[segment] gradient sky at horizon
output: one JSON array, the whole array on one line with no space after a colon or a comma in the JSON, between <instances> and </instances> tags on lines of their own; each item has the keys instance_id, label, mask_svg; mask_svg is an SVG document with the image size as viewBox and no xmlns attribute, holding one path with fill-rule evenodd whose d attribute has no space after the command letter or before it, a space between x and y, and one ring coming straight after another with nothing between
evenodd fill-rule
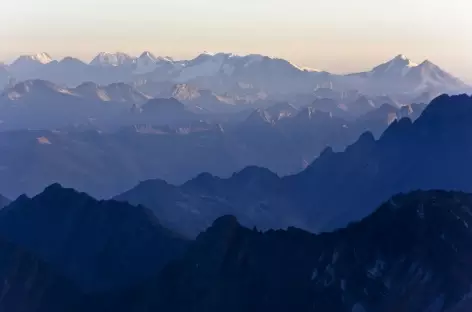
<instances>
[{"instance_id":1,"label":"gradient sky at horizon","mask_svg":"<svg viewBox=\"0 0 472 312\"><path fill-rule=\"evenodd\" d=\"M300 65L340 73L365 70L400 53L406 55L416 62L428 59L468 82L472 82L472 37L467 32L472 29L472 3L468 0L355 0L331 0L327 1L303 0L241 0L237 1L217 0L129 0L3 0L0 5L0 60L10 61L19 54L47 52L57 59L69 55L88 61L99 51L121 51L136 55L147 49L157 55L169 55L180 59L193 57L202 51L231 52L242 54L257 53L285 58Z\"/></svg>"}]
</instances>

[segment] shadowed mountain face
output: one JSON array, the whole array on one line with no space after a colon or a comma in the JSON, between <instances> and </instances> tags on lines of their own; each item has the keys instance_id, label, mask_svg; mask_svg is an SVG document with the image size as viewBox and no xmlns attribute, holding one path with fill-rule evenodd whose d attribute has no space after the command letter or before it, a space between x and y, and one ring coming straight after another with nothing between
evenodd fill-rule
<instances>
[{"instance_id":1,"label":"shadowed mountain face","mask_svg":"<svg viewBox=\"0 0 472 312\"><path fill-rule=\"evenodd\" d=\"M359 220L372 212L374 208L394 194L419 189L439 189L472 191L469 181L472 171L469 159L472 155L471 123L472 119L472 98L465 96L442 96L433 101L419 118L413 124L408 118L393 122L377 142L370 133L363 134L356 143L348 147L344 152L336 153L328 147L306 170L298 174L281 178L258 168L248 168L228 179L221 179L204 174L179 187L170 186L160 181L149 181L117 197L121 200L128 200L134 204L142 204L153 210L163 223L187 235L195 235L206 227L211 220L230 211L247 226L258 226L262 228L296 226L316 232L341 227L354 220ZM187 227L188 222L177 223L173 220L191 220L197 214L197 222L191 223L191 228Z\"/></svg>"},{"instance_id":2,"label":"shadowed mountain face","mask_svg":"<svg viewBox=\"0 0 472 312\"><path fill-rule=\"evenodd\" d=\"M150 274L147 280L137 285L130 284L125 289L103 293L84 294L67 280L54 273L60 266L46 266L33 255L23 252L13 245L0 243L0 278L8 282L0 285L3 294L0 307L13 312L80 311L106 312L185 311L205 312L220 311L323 311L344 312L348 311L465 312L470 305L472 277L468 264L471 256L472 233L469 227L472 221L472 195L458 192L432 191L417 191L404 195L397 195L383 204L371 215L359 222L334 232L316 235L295 228L263 232L242 227L234 216L225 216L218 219L189 246L183 257L172 261L158 274ZM126 273L128 265L121 267ZM148 260L140 258L140 264Z\"/></svg>"},{"instance_id":3,"label":"shadowed mountain face","mask_svg":"<svg viewBox=\"0 0 472 312\"><path fill-rule=\"evenodd\" d=\"M5 197L4 198L1 194L0 196L0 209L6 206L10 203L10 200Z\"/></svg>"},{"instance_id":4,"label":"shadowed mountain face","mask_svg":"<svg viewBox=\"0 0 472 312\"><path fill-rule=\"evenodd\" d=\"M152 180L140 183L137 187L116 197L117 200L130 202L132 204L141 204L152 209L165 226L173 229L189 237L194 237L203 230L210 226L214 219L225 214L234 214L245 224L249 226L258 226L265 229L282 226L287 223L301 225L304 220L295 209L287 210L292 202L288 201L283 189L283 183L279 177L267 169L256 167L248 167L227 179L223 179L207 174L202 174L179 187L169 184L161 180ZM280 191L280 195L276 191Z\"/></svg>"},{"instance_id":5,"label":"shadowed mountain face","mask_svg":"<svg viewBox=\"0 0 472 312\"><path fill-rule=\"evenodd\" d=\"M469 225L472 221L472 197L466 194L431 191L397 196L381 206L376 212L359 223L333 233L314 235L298 230L260 232L241 227L233 217L224 217L217 220L210 229L199 236L184 259L168 267L162 275L154 294L159 294L156 306L161 310L184 311L359 311L459 311L469 297L472 274L468 268L472 235Z\"/></svg>"},{"instance_id":6,"label":"shadowed mountain face","mask_svg":"<svg viewBox=\"0 0 472 312\"><path fill-rule=\"evenodd\" d=\"M0 211L0 236L31 252L54 267L60 274L69 278L85 291L111 290L129 286L157 273L169 261L179 256L186 246L186 241L160 225L151 212L142 207L137 207L113 201L98 201L83 193L79 193L71 189L65 189L56 184L49 187L42 193L32 198L22 196Z\"/></svg>"},{"instance_id":7,"label":"shadowed mountain face","mask_svg":"<svg viewBox=\"0 0 472 312\"><path fill-rule=\"evenodd\" d=\"M0 307L0 311L23 312L58 312L65 311L64 308L73 308L79 305L85 297L80 289L71 281L58 274L57 269L41 260L37 255L28 252L14 244L5 242L2 237L0 244L0 280L1 278L0 289L1 294Z\"/></svg>"}]
</instances>

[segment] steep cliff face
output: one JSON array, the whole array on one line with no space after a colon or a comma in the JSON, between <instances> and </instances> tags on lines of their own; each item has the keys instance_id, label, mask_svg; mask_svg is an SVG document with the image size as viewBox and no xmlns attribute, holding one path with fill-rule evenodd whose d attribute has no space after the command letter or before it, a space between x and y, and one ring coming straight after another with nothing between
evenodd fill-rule
<instances>
[{"instance_id":1,"label":"steep cliff face","mask_svg":"<svg viewBox=\"0 0 472 312\"><path fill-rule=\"evenodd\" d=\"M199 236L184 260L173 264L166 269L158 282L153 294L158 298L153 308L167 311L287 311L373 311L423 311L427 312L448 311L458 311L470 295L472 282L472 273L467 264L471 257L472 233L469 227L472 221L472 195L433 191L413 193L394 197L373 214L362 221L337 232L315 235L296 229L262 232L241 227L233 217L219 218L210 229Z\"/></svg>"},{"instance_id":2,"label":"steep cliff face","mask_svg":"<svg viewBox=\"0 0 472 312\"><path fill-rule=\"evenodd\" d=\"M65 307L76 308L84 297L79 288L75 286L73 282L60 275L52 266L45 263L36 256L10 243L4 241L0 241L0 311L19 312L63 312Z\"/></svg>"}]
</instances>

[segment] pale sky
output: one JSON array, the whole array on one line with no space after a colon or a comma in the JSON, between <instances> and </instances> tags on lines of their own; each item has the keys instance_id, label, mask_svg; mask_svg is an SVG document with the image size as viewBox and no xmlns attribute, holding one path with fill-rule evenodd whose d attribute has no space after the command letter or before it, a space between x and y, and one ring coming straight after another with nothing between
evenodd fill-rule
<instances>
[{"instance_id":1,"label":"pale sky","mask_svg":"<svg viewBox=\"0 0 472 312\"><path fill-rule=\"evenodd\" d=\"M300 65L339 73L365 70L402 52L417 63L428 59L468 82L472 83L472 0L250 0L4 0L0 0L0 60L8 61L20 54L47 52L56 59L69 55L88 61L99 51L121 51L136 55L147 49L157 55L179 58L191 58L204 51L221 52L232 52L240 54L256 53L285 58Z\"/></svg>"}]
</instances>

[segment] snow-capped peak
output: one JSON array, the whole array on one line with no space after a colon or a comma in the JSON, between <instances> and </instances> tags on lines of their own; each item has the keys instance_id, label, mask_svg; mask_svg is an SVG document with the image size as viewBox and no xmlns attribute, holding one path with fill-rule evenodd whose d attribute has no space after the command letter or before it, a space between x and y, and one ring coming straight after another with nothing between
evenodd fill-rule
<instances>
[{"instance_id":1,"label":"snow-capped peak","mask_svg":"<svg viewBox=\"0 0 472 312\"><path fill-rule=\"evenodd\" d=\"M28 56L33 60L38 62L42 64L46 64L51 62L52 60L52 58L46 53L44 52L33 55Z\"/></svg>"},{"instance_id":2,"label":"snow-capped peak","mask_svg":"<svg viewBox=\"0 0 472 312\"><path fill-rule=\"evenodd\" d=\"M22 55L13 63L24 62L34 62L42 64L46 64L52 62L52 58L46 53L44 52L41 53L29 55Z\"/></svg>"},{"instance_id":3,"label":"snow-capped peak","mask_svg":"<svg viewBox=\"0 0 472 312\"><path fill-rule=\"evenodd\" d=\"M132 57L125 53L121 52L109 53L111 52L100 52L90 63L90 65L99 66L117 66L125 64L131 64L134 62L135 58Z\"/></svg>"},{"instance_id":4,"label":"snow-capped peak","mask_svg":"<svg viewBox=\"0 0 472 312\"><path fill-rule=\"evenodd\" d=\"M389 61L382 64L376 67L370 72L369 71L369 76L373 76L377 77L382 76L382 77L389 76L403 76L407 75L410 70L418 66L419 65L413 62L403 54L400 54L395 57Z\"/></svg>"},{"instance_id":5,"label":"snow-capped peak","mask_svg":"<svg viewBox=\"0 0 472 312\"><path fill-rule=\"evenodd\" d=\"M215 56L217 53L218 55L218 53L206 51L203 51L202 55Z\"/></svg>"},{"instance_id":6,"label":"snow-capped peak","mask_svg":"<svg viewBox=\"0 0 472 312\"><path fill-rule=\"evenodd\" d=\"M409 60L404 54L400 54L396 56L395 59L408 60Z\"/></svg>"},{"instance_id":7,"label":"snow-capped peak","mask_svg":"<svg viewBox=\"0 0 472 312\"><path fill-rule=\"evenodd\" d=\"M154 56L151 52L147 51L144 51L139 57L138 59L143 60L147 60L155 62L157 60L156 56Z\"/></svg>"},{"instance_id":8,"label":"snow-capped peak","mask_svg":"<svg viewBox=\"0 0 472 312\"><path fill-rule=\"evenodd\" d=\"M135 73L137 74L141 74L148 73L153 71L160 66L166 66L170 64L172 66L174 63L173 59L169 57L157 57L150 52L146 51L145 50L139 57L136 62L136 66Z\"/></svg>"},{"instance_id":9,"label":"snow-capped peak","mask_svg":"<svg viewBox=\"0 0 472 312\"><path fill-rule=\"evenodd\" d=\"M395 58L388 62L386 63L389 64L391 66L402 66L407 67L409 68L418 66L418 64L411 61L409 58L402 54L400 54L395 57Z\"/></svg>"}]
</instances>

